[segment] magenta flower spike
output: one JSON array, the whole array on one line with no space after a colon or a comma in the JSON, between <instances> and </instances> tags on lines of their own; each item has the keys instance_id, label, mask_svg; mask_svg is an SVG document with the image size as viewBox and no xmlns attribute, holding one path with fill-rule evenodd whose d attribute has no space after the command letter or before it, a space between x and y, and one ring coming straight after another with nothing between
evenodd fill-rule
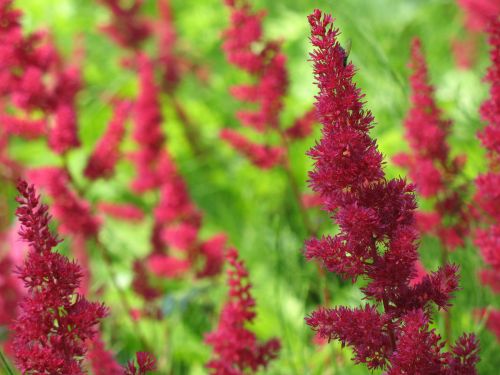
<instances>
[{"instance_id":1,"label":"magenta flower spike","mask_svg":"<svg viewBox=\"0 0 500 375\"><path fill-rule=\"evenodd\" d=\"M339 227L338 235L309 240L306 246L306 258L319 260L327 270L354 281L362 277L367 283L362 289L366 302L363 306L353 308L341 306L319 309L306 318L306 322L322 339L337 340L353 349L355 363L365 363L369 369L383 369L389 374L475 374L478 345L473 335L463 335L450 352L444 352L441 337L429 326L433 304L439 309L449 309L451 296L458 288L458 267L448 264L425 276L417 283L411 282L416 273L418 235L413 214L416 207L413 186L402 179L387 180L382 167L383 158L370 134L374 119L370 111L364 108L363 95L352 80L355 73L354 64L345 62L345 51L338 42L339 31L333 27L333 18L317 9L309 17L311 28L311 41L314 47L311 57L319 93L316 97L316 106L319 118L323 126L321 139L308 153L315 162L309 178L311 187L322 196L324 209L328 210Z\"/></svg>"},{"instance_id":2,"label":"magenta flower spike","mask_svg":"<svg viewBox=\"0 0 500 375\"><path fill-rule=\"evenodd\" d=\"M48 207L40 203L40 198L33 187L21 180L17 185L20 196L16 199L19 204L16 214L21 224L19 236L30 245L27 258L18 271L19 278L23 281L28 293L21 302L18 315L12 327L14 332L13 347L16 364L23 373L58 374L83 374L82 361L86 353L86 340L92 339L96 334L96 327L100 320L107 315L107 308L102 304L88 301L81 295L76 292L82 277L81 266L53 250L61 240L50 232L49 227L50 217L47 212Z\"/></svg>"}]
</instances>

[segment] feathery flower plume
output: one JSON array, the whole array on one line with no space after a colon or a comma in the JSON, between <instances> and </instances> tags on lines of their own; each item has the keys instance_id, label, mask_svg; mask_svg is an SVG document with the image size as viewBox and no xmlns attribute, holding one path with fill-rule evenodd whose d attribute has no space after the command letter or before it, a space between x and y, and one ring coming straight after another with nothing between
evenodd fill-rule
<instances>
[{"instance_id":1,"label":"feathery flower plume","mask_svg":"<svg viewBox=\"0 0 500 375\"><path fill-rule=\"evenodd\" d=\"M280 349L280 343L278 339L274 338L262 343L258 342L256 336L246 326L254 321L256 316L255 309L255 301L251 294L251 285L248 279L248 272L243 262L238 259L238 251L232 248L226 251L226 259L229 265L227 272L229 291L229 297L221 312L219 323L217 329L207 334L204 342L213 347L214 357L207 363L210 373L220 375L233 375L254 373L262 367L267 367L270 361L276 358Z\"/></svg>"},{"instance_id":2,"label":"feathery flower plume","mask_svg":"<svg viewBox=\"0 0 500 375\"><path fill-rule=\"evenodd\" d=\"M60 230L62 234L81 235L86 238L92 237L96 235L99 229L100 224L97 218L92 215L89 203L78 196L74 191L70 189L70 178L67 172L62 169L55 167L44 167L29 171L29 176L36 184L42 187L53 200L51 211L54 216L59 222Z\"/></svg>"},{"instance_id":3,"label":"feathery flower plume","mask_svg":"<svg viewBox=\"0 0 500 375\"><path fill-rule=\"evenodd\" d=\"M256 105L256 110L240 110L236 115L242 124L268 136L272 133L277 133L281 140L280 147L254 144L236 131L228 129L223 129L220 134L221 139L225 140L230 146L250 160L257 167L267 169L281 164L282 160L286 153L287 138L291 140L307 137L311 133L315 118L311 110L306 113L287 130L282 130L280 118L283 107L283 100L288 88L288 73L286 67L286 58L278 41L268 41L263 38L262 31L262 20L265 13L252 11L249 1L245 0L241 1L225 0L231 12L230 26L224 33L223 49L229 62L249 73L254 79L254 84L240 85L231 88L231 94L238 100Z\"/></svg>"},{"instance_id":4,"label":"feathery flower plume","mask_svg":"<svg viewBox=\"0 0 500 375\"><path fill-rule=\"evenodd\" d=\"M237 131L230 129L222 129L220 133L220 137L227 142L236 150L247 157L254 165L262 169L269 169L280 164L284 155L284 151L281 147L277 147L255 143L251 141Z\"/></svg>"},{"instance_id":5,"label":"feathery flower plume","mask_svg":"<svg viewBox=\"0 0 500 375\"><path fill-rule=\"evenodd\" d=\"M106 349L103 341L100 335L96 335L94 339L90 342L88 351L87 356L91 368L94 375L124 375L124 370L116 361L112 352Z\"/></svg>"},{"instance_id":6,"label":"feathery flower plume","mask_svg":"<svg viewBox=\"0 0 500 375\"><path fill-rule=\"evenodd\" d=\"M20 237L29 244L29 252L24 264L18 271L19 276L28 290L28 294L21 303L18 316L13 325L14 335L13 345L16 363L24 373L69 374L84 374L81 365L86 352L85 341L96 336L96 326L100 320L107 315L107 309L99 303L92 303L76 292L82 275L80 266L53 250L60 241L49 229L50 217L47 212L49 208L41 203L33 186L29 186L25 181L19 181L18 188L20 195L17 199L19 205L16 214L21 224Z\"/></svg>"},{"instance_id":7,"label":"feathery flower plume","mask_svg":"<svg viewBox=\"0 0 500 375\"><path fill-rule=\"evenodd\" d=\"M114 113L106 131L98 142L87 163L84 174L87 178L94 180L100 178L109 178L114 174L115 166L119 159L120 155L120 144L125 134L125 122L128 116L131 107L131 103L124 101L118 101L115 105Z\"/></svg>"},{"instance_id":8,"label":"feathery flower plume","mask_svg":"<svg viewBox=\"0 0 500 375\"><path fill-rule=\"evenodd\" d=\"M162 173L166 172L161 170L165 165L163 151L165 139L161 127L163 119L158 98L159 94L159 89L155 83L154 74L154 67L152 61L145 54L140 54L137 59L139 70L140 91L134 109L134 125L133 138L137 143L138 149L132 156L136 167L137 175L135 179L132 183L133 190L140 193L159 187L162 183L161 179Z\"/></svg>"},{"instance_id":9,"label":"feathery flower plume","mask_svg":"<svg viewBox=\"0 0 500 375\"><path fill-rule=\"evenodd\" d=\"M486 30L491 22L493 22L500 14L500 3L496 0L457 0L458 5L462 8L466 16L466 26L472 31L481 32Z\"/></svg>"},{"instance_id":10,"label":"feathery flower plume","mask_svg":"<svg viewBox=\"0 0 500 375\"><path fill-rule=\"evenodd\" d=\"M129 361L124 371L124 375L145 375L149 371L154 371L156 368L156 360L154 356L149 353L145 352L137 352L136 355L137 368L134 361Z\"/></svg>"},{"instance_id":11,"label":"feathery flower plume","mask_svg":"<svg viewBox=\"0 0 500 375\"><path fill-rule=\"evenodd\" d=\"M415 184L418 192L423 198L432 198L434 203L432 211L419 212L417 218L421 232L436 236L440 239L444 251L452 251L458 246L463 246L463 239L467 236L469 223L466 204L460 194L465 188L458 185L457 181L464 162L464 155L451 159L447 138L450 132L451 121L442 119L442 114L435 101L434 94L434 87L429 84L429 75L420 40L416 38L412 41L410 66L412 70L412 74L410 78L411 88L411 107L405 119L406 136L412 149L409 153L397 155L395 159L396 163L408 169L410 177Z\"/></svg>"},{"instance_id":12,"label":"feathery flower plume","mask_svg":"<svg viewBox=\"0 0 500 375\"><path fill-rule=\"evenodd\" d=\"M482 119L488 125L478 134L481 142L487 151L490 164L488 172L481 175L475 180L477 189L475 200L482 212L481 220L485 225L475 232L475 243L479 248L483 258L488 267L480 272L481 281L486 285L490 286L495 293L500 292L500 252L498 245L500 238L500 207L499 203L500 193L499 189L500 175L498 168L500 161L500 20L491 25L489 39L491 64L486 75L485 79L490 85L490 97L483 104L480 111ZM500 325L494 320L499 318L500 310L494 310L488 319L488 325L500 341L500 330L494 328Z\"/></svg>"},{"instance_id":13,"label":"feathery flower plume","mask_svg":"<svg viewBox=\"0 0 500 375\"><path fill-rule=\"evenodd\" d=\"M123 47L134 51L139 49L143 41L147 39L151 33L151 27L149 21L139 14L142 6L143 0L135 0L126 4L119 0L99 0L103 5L108 8L111 13L111 21L107 24L100 27L114 42Z\"/></svg>"},{"instance_id":14,"label":"feathery flower plume","mask_svg":"<svg viewBox=\"0 0 500 375\"><path fill-rule=\"evenodd\" d=\"M364 306L353 308L341 306L333 308L321 308L306 318L307 324L318 333L321 338L337 340L353 348L355 363L365 363L369 369L382 369L393 373L428 373L429 363L421 358L432 360L432 373L449 374L452 367L460 374L476 374L475 370L460 364L470 357L473 365L477 362L477 344L474 338L464 351L443 352L440 336L430 329L429 324L432 304L443 310L449 309L451 296L458 288L457 266L447 264L425 277L419 283L409 285L416 273L417 249L417 233L414 220L415 201L413 187L401 179L387 180L382 169L383 159L376 142L369 134L374 119L370 111L364 109L363 95L352 81L355 71L352 63L345 63L345 52L337 40L338 30L333 28L333 18L316 9L309 17L311 28L311 42L315 48L311 56L319 92L316 98L316 107L323 126L321 140L308 152L314 161L314 168L310 173L310 185L324 200L324 209L330 211L340 230L338 235L309 240L306 245L306 258L319 260L326 269L348 279L364 278L368 282L362 290L367 302Z\"/></svg>"},{"instance_id":15,"label":"feathery flower plume","mask_svg":"<svg viewBox=\"0 0 500 375\"><path fill-rule=\"evenodd\" d=\"M118 219L129 221L141 221L144 217L144 212L140 209L132 204L124 203L100 202L97 206L99 212L111 217Z\"/></svg>"},{"instance_id":16,"label":"feathery flower plume","mask_svg":"<svg viewBox=\"0 0 500 375\"><path fill-rule=\"evenodd\" d=\"M53 124L49 128L48 143L52 150L59 154L64 154L69 150L80 146L80 142L78 136L78 132L76 104L76 95L82 89L81 74L79 67L69 67L57 72L55 76L56 84L53 93Z\"/></svg>"}]
</instances>

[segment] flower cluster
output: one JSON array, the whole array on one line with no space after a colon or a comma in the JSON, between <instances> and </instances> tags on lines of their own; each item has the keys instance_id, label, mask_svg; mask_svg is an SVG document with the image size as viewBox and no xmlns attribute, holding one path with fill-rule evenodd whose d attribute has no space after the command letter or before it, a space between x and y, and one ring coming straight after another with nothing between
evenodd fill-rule
<instances>
[{"instance_id":1,"label":"flower cluster","mask_svg":"<svg viewBox=\"0 0 500 375\"><path fill-rule=\"evenodd\" d=\"M140 9L144 0L134 0L129 4L125 4L119 0L101 0L99 1L111 11L111 19L109 23L100 28L113 39L116 43L125 48L133 50L139 49L141 45L151 34L151 26L149 21L140 15Z\"/></svg>"},{"instance_id":2,"label":"flower cluster","mask_svg":"<svg viewBox=\"0 0 500 375\"><path fill-rule=\"evenodd\" d=\"M136 355L137 368L134 361L129 361L125 369L124 375L145 375L149 371L154 371L156 368L156 360L150 353L144 352L138 352Z\"/></svg>"},{"instance_id":3,"label":"flower cluster","mask_svg":"<svg viewBox=\"0 0 500 375\"><path fill-rule=\"evenodd\" d=\"M55 167L41 167L30 171L29 176L32 181L44 189L53 200L51 207L51 212L59 222L60 232L64 234L75 235L81 235L86 238L90 238L95 236L99 230L100 224L99 220L92 213L90 204L78 195L71 187L71 178L68 173L63 169Z\"/></svg>"},{"instance_id":4,"label":"flower cluster","mask_svg":"<svg viewBox=\"0 0 500 375\"><path fill-rule=\"evenodd\" d=\"M249 73L255 80L254 84L234 86L231 90L232 95L238 100L255 104L258 108L252 111L248 110L238 111L237 116L242 124L270 137L272 133L276 133L281 140L280 146L261 145L253 142L245 136L236 131L228 129L223 129L220 134L221 138L230 144L233 148L246 157L259 168L266 169L283 163L288 140L304 138L312 133L312 125L316 122L315 111L309 111L296 121L290 128L282 131L280 117L283 107L283 100L288 88L288 73L286 67L286 59L281 49L280 43L276 41L266 41L262 34L262 20L265 12L253 12L247 0L242 1L226 0L226 5L230 8L231 14L230 26L224 33L223 49L229 62Z\"/></svg>"},{"instance_id":5,"label":"flower cluster","mask_svg":"<svg viewBox=\"0 0 500 375\"><path fill-rule=\"evenodd\" d=\"M129 114L131 103L124 101L118 101L115 105L115 109L113 117L110 122L106 131L95 147L93 152L89 158L83 174L88 178L94 180L100 178L108 178L112 176L114 172L115 166L120 157L119 146L125 134L125 122Z\"/></svg>"},{"instance_id":6,"label":"flower cluster","mask_svg":"<svg viewBox=\"0 0 500 375\"><path fill-rule=\"evenodd\" d=\"M475 374L474 364L478 361L475 337L463 335L450 352L443 352L441 338L429 326L433 303L439 309L449 309L451 296L458 288L457 266L446 264L417 283L409 284L416 273L417 247L418 236L415 228L414 213L416 205L412 186L400 179L387 180L382 169L382 157L369 133L374 121L372 114L363 107L363 95L352 81L355 71L352 63L345 63L346 53L337 40L338 30L333 28L333 18L316 9L309 17L311 28L311 41L315 49L311 55L319 93L316 98L316 107L323 126L321 140L308 152L314 161L314 168L310 175L311 187L323 197L325 209L331 212L339 227L338 235L309 240L306 246L306 258L319 260L327 270L353 280L362 277L368 281L362 290L368 303L362 307L354 308L340 307L319 309L306 318L306 322L324 339L335 339L353 348L355 363L365 363L369 369L384 369L393 374L409 373L462 374Z\"/></svg>"},{"instance_id":7,"label":"flower cluster","mask_svg":"<svg viewBox=\"0 0 500 375\"><path fill-rule=\"evenodd\" d=\"M420 212L416 215L421 232L437 236L440 240L444 250L449 251L463 245L463 241L467 234L469 219L466 214L467 210L464 199L460 193L466 190L465 186L458 185L457 181L463 165L464 155L451 159L447 140L451 126L451 121L442 119L442 114L434 99L434 87L428 83L429 79L427 66L422 51L420 39L414 39L412 45L410 66L413 72L410 78L411 90L411 107L405 120L406 133L411 149L409 153L397 155L395 159L396 163L408 169L410 177L415 184L418 192L423 198L432 199L433 207L432 211Z\"/></svg>"},{"instance_id":8,"label":"flower cluster","mask_svg":"<svg viewBox=\"0 0 500 375\"><path fill-rule=\"evenodd\" d=\"M479 135L480 140L488 152L490 167L487 173L480 175L476 180L477 190L475 200L482 212L482 222L486 225L475 232L475 243L479 248L485 262L489 267L481 271L480 276L483 283L490 286L495 293L500 292L500 252L497 245L500 240L500 212L498 184L500 180L500 174L498 170L500 159L500 22L498 21L491 25L489 41L491 48L491 65L486 76L486 81L491 85L489 99L482 104L481 111L482 119L486 122L486 126ZM490 328L498 326L498 310L489 315L488 322ZM500 330L492 329L497 335L500 341Z\"/></svg>"},{"instance_id":9,"label":"flower cluster","mask_svg":"<svg viewBox=\"0 0 500 375\"><path fill-rule=\"evenodd\" d=\"M207 365L212 374L223 375L241 375L255 372L262 367L266 367L271 360L277 357L280 347L280 342L276 339L271 339L263 343L259 343L254 333L245 326L256 318L255 307L255 301L251 294L251 285L248 279L248 272L243 262L238 259L238 252L234 249L228 249L225 256L229 266L227 273L229 290L229 298L221 311L219 324L216 330L208 334L205 339L206 343L213 346L214 358L209 361Z\"/></svg>"},{"instance_id":10,"label":"flower cluster","mask_svg":"<svg viewBox=\"0 0 500 375\"><path fill-rule=\"evenodd\" d=\"M12 9L12 0L1 0L0 5L0 19L2 26L0 56L2 61L0 64L1 78L0 96L9 98L8 104L15 110L15 115L3 115L2 119L6 124L7 135L14 134L30 138L44 134L48 134L48 142L54 152L62 154L79 145L77 130L76 105L76 97L82 86L80 75L80 69L75 65L66 64L50 41L45 33L39 32L23 35L20 20L21 12Z\"/></svg>"},{"instance_id":11,"label":"flower cluster","mask_svg":"<svg viewBox=\"0 0 500 375\"><path fill-rule=\"evenodd\" d=\"M500 14L500 3L495 0L457 0L458 5L463 9L466 15L466 26L473 31L485 31L491 22L495 20Z\"/></svg>"},{"instance_id":12,"label":"flower cluster","mask_svg":"<svg viewBox=\"0 0 500 375\"><path fill-rule=\"evenodd\" d=\"M20 195L17 199L19 206L16 213L21 224L20 237L29 244L29 251L23 266L19 269L18 273L28 292L27 296L22 300L16 320L13 324L14 336L13 344L16 363L24 373L71 374L83 374L81 363L86 351L85 341L94 337L96 333L95 327L101 319L107 315L107 309L99 303L92 303L76 292L82 275L80 266L53 250L60 241L50 231L48 226L50 219L47 206L41 204L33 186L29 186L25 181L19 181L18 188Z\"/></svg>"}]
</instances>

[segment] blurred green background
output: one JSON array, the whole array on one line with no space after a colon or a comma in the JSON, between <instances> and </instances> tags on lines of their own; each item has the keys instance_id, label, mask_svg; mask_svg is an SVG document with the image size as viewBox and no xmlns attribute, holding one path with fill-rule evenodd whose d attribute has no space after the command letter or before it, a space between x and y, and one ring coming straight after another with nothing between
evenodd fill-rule
<instances>
[{"instance_id":1,"label":"blurred green background","mask_svg":"<svg viewBox=\"0 0 500 375\"><path fill-rule=\"evenodd\" d=\"M334 342L321 347L312 343L313 334L304 323L304 317L319 305L319 280L316 266L305 262L301 249L306 236L284 172L278 169L264 172L253 167L218 139L219 128L239 126L234 114L243 105L230 96L228 87L248 80L245 74L227 63L221 49L221 32L226 28L229 15L221 0L172 0L176 26L184 50L209 69L209 79L202 83L192 75L185 75L177 94L195 125L200 138L209 151L201 159L194 157L184 139L179 123L168 104L164 105L164 129L168 135L169 146L189 186L193 199L205 213L204 223L207 234L224 230L249 266L259 316L252 327L260 338L280 337L283 345L281 355L266 371L270 374L363 374L368 372L365 367L352 365L350 352ZM403 135L402 121L408 108L407 64L411 39L416 35L422 39L433 83L437 86L437 98L447 117L453 119L452 154L465 153L468 159L465 174L470 181L487 166L475 134L481 126L477 112L489 89L481 81L488 63L487 44L480 38L477 62L471 70L458 70L451 49L452 40L466 37L462 15L453 0L356 0L332 1L278 0L274 1L254 0L254 9L266 9L265 32L268 38L282 39L290 74L290 86L282 121L287 124L313 105L315 91L310 65L307 15L315 8L332 13L342 33L341 40L352 40L350 58L359 70L356 79L366 96L367 107L374 113L377 123L372 133L378 140L381 151L388 157L386 171L391 177L405 173L391 165L390 156L407 148ZM84 146L70 155L70 166L77 176L96 141L102 133L112 112L102 97L116 94L133 97L138 89L135 75L119 65L124 53L99 31L99 26L109 19L107 10L92 0L15 0L15 6L24 12L23 24L26 30L50 29L58 47L70 57L77 37L83 36L86 54L83 64L85 87L79 98L80 135ZM213 282L173 283L161 302L167 318L162 322L144 319L141 324L159 359L161 374L205 374L204 364L210 356L210 348L202 344L203 335L215 325L226 290L223 277ZM496 340L473 316L474 309L495 303L494 296L477 282L476 273L483 263L471 243L450 257L462 266L461 288L452 310L454 337L465 331L477 332L482 343L480 374L497 374L500 362ZM122 362L141 349L133 328L120 309L117 294L107 287L108 281L102 265L96 260L93 264L93 291L111 307L111 315L104 324L104 337ZM131 281L131 261L149 251L148 234L151 224L149 219L137 227L107 219L103 238L112 251L121 286L128 288ZM122 165L111 181L95 183L90 190L90 197L129 201L136 199L127 192L127 184L133 172L129 165ZM32 166L55 164L61 162L49 152L44 142L19 141L12 145L12 155ZM358 287L341 282L333 275L327 281L334 304L359 305L362 297ZM312 138L292 145L294 173L305 189L310 162L303 153L315 142ZM423 261L429 269L436 269L439 249L435 240L423 238L421 249ZM325 232L335 231L326 214L318 210L312 214ZM156 18L156 1L145 0L144 13ZM147 208L155 199L147 196L141 204ZM130 292L135 307L142 302ZM434 323L442 331L441 318ZM145 48L153 52L156 46L152 44Z\"/></svg>"}]
</instances>

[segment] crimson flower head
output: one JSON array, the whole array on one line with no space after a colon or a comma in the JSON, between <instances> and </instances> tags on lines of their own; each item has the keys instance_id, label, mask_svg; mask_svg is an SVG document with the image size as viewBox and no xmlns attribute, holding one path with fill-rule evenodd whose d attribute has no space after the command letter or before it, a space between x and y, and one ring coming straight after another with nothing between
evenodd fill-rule
<instances>
[{"instance_id":1,"label":"crimson flower head","mask_svg":"<svg viewBox=\"0 0 500 375\"><path fill-rule=\"evenodd\" d=\"M16 214L21 224L20 237L29 244L29 251L25 261L17 273L27 289L27 296L22 300L17 318L13 324L14 337L13 342L15 361L23 373L57 374L84 374L81 364L86 352L86 340L91 339L96 335L96 326L100 320L108 314L104 305L87 301L84 297L76 292L82 277L82 271L79 265L53 250L61 240L50 232L49 227L50 218L47 206L41 204L34 187L21 180L17 185L20 196L16 199L19 204Z\"/></svg>"},{"instance_id":2,"label":"crimson flower head","mask_svg":"<svg viewBox=\"0 0 500 375\"><path fill-rule=\"evenodd\" d=\"M312 44L315 48L311 55L319 93L316 97L316 108L323 127L321 140L309 152L315 163L310 175L311 188L321 195L324 209L330 211L339 228L338 235L309 240L306 246L306 258L318 260L329 271L352 280L362 277L368 282L362 289L367 305L354 308L340 306L333 308L321 308L306 318L306 322L324 339L335 339L353 349L355 363L366 363L368 369L381 369L393 374L410 373L451 374L450 367L455 366L456 374L475 374L477 343L473 338L465 351L443 353L440 336L430 329L428 323L431 319L432 304L439 309L449 309L451 296L458 288L458 267L447 264L415 283L418 239L414 217L415 204L414 188L401 179L386 179L382 166L383 158L369 132L373 125L373 115L364 108L363 95L353 81L355 69L351 62L346 63L346 53L337 40L339 31L333 27L333 18L317 9L309 17ZM464 364L470 356L472 367Z\"/></svg>"},{"instance_id":3,"label":"crimson flower head","mask_svg":"<svg viewBox=\"0 0 500 375\"><path fill-rule=\"evenodd\" d=\"M55 167L44 167L32 170L29 173L30 178L38 185L45 189L49 195L53 200L51 211L54 216L60 223L60 231L65 234L78 235L88 238L96 235L100 226L100 222L91 212L90 204L82 198L73 190L69 188L70 184L70 176L65 170Z\"/></svg>"},{"instance_id":4,"label":"crimson flower head","mask_svg":"<svg viewBox=\"0 0 500 375\"><path fill-rule=\"evenodd\" d=\"M111 11L111 21L107 24L100 27L115 42L122 47L134 50L138 50L144 40L148 38L151 33L151 27L148 21L139 14L142 6L143 0L133 0L133 2L126 4L119 0L101 0L99 1Z\"/></svg>"},{"instance_id":5,"label":"crimson flower head","mask_svg":"<svg viewBox=\"0 0 500 375\"><path fill-rule=\"evenodd\" d=\"M479 176L476 180L476 192L475 201L480 209L480 219L482 226L475 232L475 242L479 249L484 260L488 267L480 271L480 277L483 284L487 285L496 293L500 293L500 251L498 245L500 238L500 193L498 188L500 181L500 174L497 169L500 162L500 20L491 25L490 30L489 43L491 47L490 57L491 63L485 79L490 85L490 96L481 107L481 116L487 125L479 134L480 140L487 152L490 166L487 172ZM499 323L500 319L500 310L494 310L488 319L488 325L500 341Z\"/></svg>"},{"instance_id":6,"label":"crimson flower head","mask_svg":"<svg viewBox=\"0 0 500 375\"><path fill-rule=\"evenodd\" d=\"M134 108L134 124L133 137L139 147L132 157L136 167L137 176L132 183L133 190L140 193L159 187L162 180L161 175L166 171L162 171L165 163L163 151L165 138L161 128L161 124L163 120L159 100L159 89L154 80L154 68L152 60L146 55L140 54L137 59L139 75L140 90Z\"/></svg>"},{"instance_id":7,"label":"crimson flower head","mask_svg":"<svg viewBox=\"0 0 500 375\"><path fill-rule=\"evenodd\" d=\"M156 368L156 360L154 356L149 353L145 352L137 352L136 355L137 368L134 361L128 361L127 365L123 374L126 375L145 375L149 371L154 371Z\"/></svg>"},{"instance_id":8,"label":"crimson flower head","mask_svg":"<svg viewBox=\"0 0 500 375\"><path fill-rule=\"evenodd\" d=\"M230 25L223 33L224 38L223 49L229 62L250 74L254 81L250 84L241 84L231 88L231 94L240 101L250 103L253 109L239 111L236 116L242 125L249 127L258 133L262 133L261 137L269 138L277 135L281 142L280 146L272 146L267 138L265 144L254 143L238 131L230 129L223 129L220 134L220 138L225 141L235 150L244 156L256 166L262 169L268 169L276 166L283 165L283 161L287 159L286 148L288 140L298 139L307 137L312 131L312 125L316 122L314 111L308 111L285 131L281 129L282 125L280 119L284 100L288 87L288 72L286 68L286 58L282 51L280 42L275 40L266 40L262 34L262 20L265 13L253 11L248 0L235 1L227 0L225 2L231 13L230 20Z\"/></svg>"},{"instance_id":9,"label":"crimson flower head","mask_svg":"<svg viewBox=\"0 0 500 375\"><path fill-rule=\"evenodd\" d=\"M465 203L460 191L465 189L464 186L458 186L457 180L464 163L464 155L451 158L447 139L452 125L451 121L443 119L434 97L434 88L429 82L428 70L420 40L416 38L412 41L410 66L412 73L410 78L411 92L411 107L405 119L406 137L410 145L410 152L397 155L395 159L396 163L408 169L410 177L415 184L418 192L423 198L433 198L433 207L431 211L419 212L417 219L421 232L433 235L440 239L444 251L454 250L456 246L461 246L468 232L469 220ZM431 219L435 222L430 226L425 224Z\"/></svg>"},{"instance_id":10,"label":"crimson flower head","mask_svg":"<svg viewBox=\"0 0 500 375\"><path fill-rule=\"evenodd\" d=\"M87 163L84 173L87 178L94 180L98 178L107 178L113 175L116 164L120 156L120 144L125 134L125 122L128 116L130 109L130 103L124 101L116 103L113 117L108 126L107 130L97 144Z\"/></svg>"},{"instance_id":11,"label":"crimson flower head","mask_svg":"<svg viewBox=\"0 0 500 375\"><path fill-rule=\"evenodd\" d=\"M208 362L207 366L212 374L223 375L241 375L249 373L255 373L260 367L266 367L271 360L277 357L280 347L280 340L272 339L263 343L259 343L254 333L245 326L255 319L255 301L251 294L251 285L248 280L248 272L243 262L238 259L238 252L234 249L229 249L226 254L226 259L230 267L227 272L229 291L229 297L221 313L218 328L205 336L205 342L213 347L214 357Z\"/></svg>"}]
</instances>

